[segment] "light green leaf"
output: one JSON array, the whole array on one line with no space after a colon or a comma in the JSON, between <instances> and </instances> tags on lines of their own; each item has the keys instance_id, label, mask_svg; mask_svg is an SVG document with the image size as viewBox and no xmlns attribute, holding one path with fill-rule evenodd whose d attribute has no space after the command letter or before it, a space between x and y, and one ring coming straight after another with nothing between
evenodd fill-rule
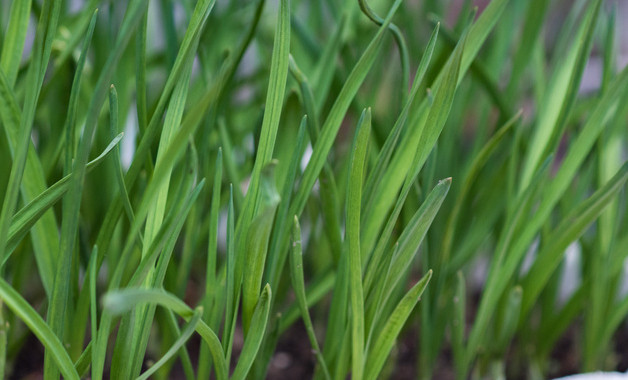
<instances>
[{"instance_id":1,"label":"light green leaf","mask_svg":"<svg viewBox=\"0 0 628 380\"><path fill-rule=\"evenodd\" d=\"M413 309L418 302L432 275L431 269L425 276L410 289L398 304L392 313L381 331L375 340L371 350L369 351L366 362L365 371L365 379L377 379L390 353L401 330Z\"/></svg>"},{"instance_id":2,"label":"light green leaf","mask_svg":"<svg viewBox=\"0 0 628 380\"><path fill-rule=\"evenodd\" d=\"M69 356L62 343L47 324L24 298L3 279L0 279L0 297L4 302L29 328L41 342L54 360L63 375L67 379L74 379L78 380L80 378Z\"/></svg>"},{"instance_id":3,"label":"light green leaf","mask_svg":"<svg viewBox=\"0 0 628 380\"><path fill-rule=\"evenodd\" d=\"M261 180L260 192L261 198L260 204L261 210L257 217L250 223L247 237L246 250L246 259L244 263L244 269L242 289L242 315L244 331L246 336L259 297L263 274L266 262L266 258L268 250L268 244L275 214L280 198L275 186L275 178L274 171L275 163L273 161L262 171Z\"/></svg>"},{"instance_id":4,"label":"light green leaf","mask_svg":"<svg viewBox=\"0 0 628 380\"><path fill-rule=\"evenodd\" d=\"M103 296L102 302L104 307L113 315L118 315L127 312L139 305L150 304L156 304L171 310L189 322L194 317L195 312L182 301L173 295L162 290L156 289L149 289L130 288L120 291L109 292ZM212 330L201 320L199 320L195 329L207 344L209 345L215 365L217 378L221 380L226 380L228 376L227 366L219 339Z\"/></svg>"},{"instance_id":5,"label":"light green leaf","mask_svg":"<svg viewBox=\"0 0 628 380\"><path fill-rule=\"evenodd\" d=\"M625 163L613 178L565 217L561 223L547 239L548 244L539 251L537 258L522 282L523 296L521 310L522 319L529 312L540 292L558 266L568 245L582 235L590 224L593 223L618 192L622 189L628 177L628 163Z\"/></svg>"},{"instance_id":6,"label":"light green leaf","mask_svg":"<svg viewBox=\"0 0 628 380\"><path fill-rule=\"evenodd\" d=\"M553 76L548 88L548 93L544 95L545 103L540 105L538 122L534 131L530 145L530 150L525 159L520 187L525 188L529 183L535 171L555 139L561 134L568 116L575 101L582 75L592 47L595 28L602 1L596 0L590 4L580 28L574 37L574 44L565 57L556 64L556 72Z\"/></svg>"},{"instance_id":7,"label":"light green leaf","mask_svg":"<svg viewBox=\"0 0 628 380\"><path fill-rule=\"evenodd\" d=\"M290 256L290 264L292 284L304 324L311 344L319 365L323 372L325 379L330 380L330 374L319 346L309 313L306 296L303 271L303 267L301 235L301 229L297 218L295 215L294 222L292 241L293 240L292 252Z\"/></svg>"},{"instance_id":8,"label":"light green leaf","mask_svg":"<svg viewBox=\"0 0 628 380\"><path fill-rule=\"evenodd\" d=\"M12 219L7 242L7 255L5 256L3 264L7 261L13 251L22 239L40 219L44 213L58 201L68 190L71 173L48 188L17 212ZM100 155L88 163L87 168L88 172L98 166L122 139L124 133L121 133L115 137Z\"/></svg>"},{"instance_id":9,"label":"light green leaf","mask_svg":"<svg viewBox=\"0 0 628 380\"><path fill-rule=\"evenodd\" d=\"M247 335L237 364L231 377L232 380L244 380L248 373L261 345L268 322L268 318L270 310L271 294L270 286L267 284L264 288L259 298L253 314L251 325Z\"/></svg>"},{"instance_id":10,"label":"light green leaf","mask_svg":"<svg viewBox=\"0 0 628 380\"><path fill-rule=\"evenodd\" d=\"M371 113L370 108L363 111L356 130L349 165L346 218L346 236L349 265L349 290L351 306L352 346L352 378L363 379L364 359L364 336L365 332L364 313L364 299L362 279L362 263L360 247L360 219L362 200L362 185L364 177L366 156L371 130Z\"/></svg>"},{"instance_id":11,"label":"light green leaf","mask_svg":"<svg viewBox=\"0 0 628 380\"><path fill-rule=\"evenodd\" d=\"M196 329L200 321L203 314L203 307L199 307L194 310L193 315L179 336L168 351L154 364L140 376L139 375L138 380L146 380L173 357L186 343Z\"/></svg>"},{"instance_id":12,"label":"light green leaf","mask_svg":"<svg viewBox=\"0 0 628 380\"><path fill-rule=\"evenodd\" d=\"M2 51L0 58L0 67L6 76L7 82L11 89L15 83L21 60L27 33L31 10L31 0L11 2L9 22L6 33L8 37L3 40Z\"/></svg>"}]
</instances>

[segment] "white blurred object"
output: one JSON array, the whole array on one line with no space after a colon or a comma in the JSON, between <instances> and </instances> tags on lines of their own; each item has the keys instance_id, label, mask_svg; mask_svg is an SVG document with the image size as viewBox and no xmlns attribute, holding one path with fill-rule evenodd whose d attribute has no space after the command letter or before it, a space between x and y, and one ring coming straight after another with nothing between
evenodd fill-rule
<instances>
[{"instance_id":1,"label":"white blurred object","mask_svg":"<svg viewBox=\"0 0 628 380\"><path fill-rule=\"evenodd\" d=\"M588 373L558 378L553 380L628 380L628 373L610 372L594 372L592 373Z\"/></svg>"}]
</instances>

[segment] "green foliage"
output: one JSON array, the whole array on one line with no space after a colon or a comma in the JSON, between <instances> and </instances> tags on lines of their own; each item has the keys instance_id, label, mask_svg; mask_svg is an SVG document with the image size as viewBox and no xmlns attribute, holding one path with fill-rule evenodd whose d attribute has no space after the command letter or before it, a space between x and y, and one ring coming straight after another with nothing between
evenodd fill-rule
<instances>
[{"instance_id":1,"label":"green foliage","mask_svg":"<svg viewBox=\"0 0 628 380\"><path fill-rule=\"evenodd\" d=\"M628 296L620 292L628 250L626 128L628 117L628 68L616 68L618 15L601 0L569 2L491 0L482 10L465 1L455 21L439 1L277 1L86 1L77 10L61 0L0 1L0 349L0 377L23 376L21 361L35 339L43 346L44 356L32 355L45 379L112 378L265 379L281 341L293 334L306 345L315 380L396 378L397 342L404 341L416 349L417 378L440 378L437 365L445 360L459 378L552 377L555 359L551 354L561 336L574 335L581 370L616 369L613 341L628 317ZM580 252L574 293L562 295L569 246ZM602 61L600 88L585 94L580 90L593 55ZM489 266L480 286L471 281L482 262ZM563 23L554 23L556 11L568 13Z\"/></svg>"}]
</instances>

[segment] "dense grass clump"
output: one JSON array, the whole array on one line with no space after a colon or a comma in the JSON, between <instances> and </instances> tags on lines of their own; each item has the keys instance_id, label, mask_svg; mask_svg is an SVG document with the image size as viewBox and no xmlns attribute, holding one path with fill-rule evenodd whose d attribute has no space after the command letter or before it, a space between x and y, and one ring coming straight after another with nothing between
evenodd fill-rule
<instances>
[{"instance_id":1,"label":"dense grass clump","mask_svg":"<svg viewBox=\"0 0 628 380\"><path fill-rule=\"evenodd\" d=\"M479 9L470 1L356 0L336 1L0 0L0 374L13 379L42 374L45 379L111 378L262 379L267 377L333 379L423 378L545 378L562 373L603 369L626 369L614 342L626 337L627 296L622 290L628 239L624 185L627 179L628 69L616 67L615 9L600 0L567 2L539 0L492 0ZM585 93L581 84L593 59L602 69L600 84ZM293 365L281 372L277 360L291 340ZM571 365L557 347L576 360Z\"/></svg>"}]
</instances>

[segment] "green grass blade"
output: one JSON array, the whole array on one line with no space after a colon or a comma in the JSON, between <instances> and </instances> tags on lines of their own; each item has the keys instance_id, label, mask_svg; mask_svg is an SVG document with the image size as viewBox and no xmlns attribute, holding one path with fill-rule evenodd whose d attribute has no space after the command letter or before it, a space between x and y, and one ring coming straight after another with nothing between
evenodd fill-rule
<instances>
[{"instance_id":1,"label":"green grass blade","mask_svg":"<svg viewBox=\"0 0 628 380\"><path fill-rule=\"evenodd\" d=\"M26 92L22 114L16 117L14 112L9 119L14 123L10 124L6 122L5 107L0 107L3 112L3 121L8 124L5 128L13 158L9 179L0 216L0 260L4 261L6 240L11 218L18 201L18 193L21 187L25 200L29 201L45 189L45 181L41 164L31 148L31 134L34 116L50 55L53 37L56 32L60 9L60 1L45 1L42 6L35 36L35 40L32 50L32 58L26 76ZM52 212L43 217L45 224L39 224L33 237L35 247L35 255L47 295L51 295L55 270L55 250L58 245L58 230ZM4 97L3 102L11 92L7 80L0 80L0 94ZM5 79L4 75L0 74L0 78ZM19 109L14 105L13 111ZM30 157L35 159L26 160Z\"/></svg>"},{"instance_id":2,"label":"green grass blade","mask_svg":"<svg viewBox=\"0 0 628 380\"><path fill-rule=\"evenodd\" d=\"M194 310L194 313L185 327L181 332L181 334L167 352L153 365L140 376L136 379L141 380L146 380L171 359L186 343L190 338L196 329L198 324L200 321L203 314L203 307L199 307Z\"/></svg>"},{"instance_id":3,"label":"green grass blade","mask_svg":"<svg viewBox=\"0 0 628 380\"><path fill-rule=\"evenodd\" d=\"M425 122L427 103L426 99L409 115L410 125L409 132L403 140L391 162L386 176L382 181L388 190L383 190L383 184L375 191L379 196L375 202L378 212L368 210L367 214L378 214L367 222L365 237L370 240L363 242L367 249L373 246L375 237L379 235L371 231L378 230L384 218L380 216L386 213L394 201L394 196L401 186L404 176L410 169L410 164L416 152L416 147L420 146L419 139L424 138L423 126ZM474 24L470 27L462 53L462 57L458 57L457 51L462 49L463 44L459 43L457 48L451 56L447 64L443 67L434 83L433 89L439 89L444 77L450 74L455 65L450 62L456 59L460 59L459 68L456 75L458 85L459 84L484 42L507 5L508 0L491 1ZM427 146L424 150L425 159L430 154Z\"/></svg>"},{"instance_id":4,"label":"green grass blade","mask_svg":"<svg viewBox=\"0 0 628 380\"><path fill-rule=\"evenodd\" d=\"M78 107L78 101L86 58L91 41L95 26L98 12L94 11L84 38L81 53L73 80L70 96L67 115L64 126L65 136L65 149L66 151L64 165L64 174L69 174L72 170L72 163L75 156L76 126L76 122ZM111 137L113 138L117 133L117 131Z\"/></svg>"},{"instance_id":5,"label":"green grass blade","mask_svg":"<svg viewBox=\"0 0 628 380\"><path fill-rule=\"evenodd\" d=\"M540 292L548 281L550 276L558 266L565 250L569 244L583 234L588 226L593 223L615 196L623 187L628 177L628 163L625 163L615 176L606 184L564 218L562 222L548 238L548 244L542 248L528 274L521 283L524 293L521 307L523 316L527 315Z\"/></svg>"},{"instance_id":6,"label":"green grass blade","mask_svg":"<svg viewBox=\"0 0 628 380\"><path fill-rule=\"evenodd\" d=\"M31 12L31 0L17 1L11 3L9 23L7 27L6 35L10 38L4 38L2 46L2 51L0 57L0 68L4 71L9 87L13 87L16 81L25 41L27 36L28 24Z\"/></svg>"},{"instance_id":7,"label":"green grass blade","mask_svg":"<svg viewBox=\"0 0 628 380\"><path fill-rule=\"evenodd\" d=\"M453 317L450 322L451 324L451 340L452 350L456 372L456 378L461 379L465 377L464 360L465 351L464 351L466 320L466 285L464 276L462 272L457 271L455 294L452 300Z\"/></svg>"},{"instance_id":8,"label":"green grass blade","mask_svg":"<svg viewBox=\"0 0 628 380\"><path fill-rule=\"evenodd\" d=\"M351 102L373 64L377 56L384 34L391 19L402 0L396 0L392 6L384 22L371 42L354 67L342 88L331 109L327 118L322 126L319 140L313 150L312 155L303 175L301 184L295 196L294 202L290 210L290 215L300 215L304 207L311 190L323 167L330 150L333 144L345 114Z\"/></svg>"},{"instance_id":9,"label":"green grass blade","mask_svg":"<svg viewBox=\"0 0 628 380\"><path fill-rule=\"evenodd\" d=\"M289 61L290 31L290 0L281 0L278 11L279 15L274 37L274 44L272 54L268 89L266 99L266 106L263 118L257 153L246 198L241 217L239 218L236 232L239 237L247 233L248 225L258 213L261 201L260 184L262 169L267 166L272 158L276 137L280 119L288 71ZM238 254L243 251L242 239L238 239Z\"/></svg>"},{"instance_id":10,"label":"green grass blade","mask_svg":"<svg viewBox=\"0 0 628 380\"><path fill-rule=\"evenodd\" d=\"M372 194L373 189L381 180L397 145L399 139L406 125L406 122L412 106L417 106L414 101L420 87L423 83L424 76L431 61L432 56L437 40L440 24L437 24L426 47L416 72L408 98L390 133L387 138L379 154L374 167L370 172L365 187L365 200L367 205L372 203L374 194Z\"/></svg>"},{"instance_id":11,"label":"green grass blade","mask_svg":"<svg viewBox=\"0 0 628 380\"><path fill-rule=\"evenodd\" d=\"M205 295L209 301L216 292L217 280L216 275L217 245L219 216L221 195L222 173L223 168L222 159L222 150L219 149L216 157L215 168L215 174L212 192L210 211L209 233L208 252L207 258ZM205 308L207 314L210 310L209 303L205 303ZM204 318L206 322L208 321Z\"/></svg>"},{"instance_id":12,"label":"green grass blade","mask_svg":"<svg viewBox=\"0 0 628 380\"><path fill-rule=\"evenodd\" d=\"M628 297L624 297L617 305L615 305L612 311L609 315L607 322L603 327L599 339L603 342L607 342L611 341L613 334L625 319L628 314Z\"/></svg>"},{"instance_id":13,"label":"green grass blade","mask_svg":"<svg viewBox=\"0 0 628 380\"><path fill-rule=\"evenodd\" d=\"M136 286L141 286L144 282L146 277L153 268L158 255L164 250L164 254L166 254L164 247L171 236L177 236L184 223L186 215L188 214L194 202L199 195L205 181L201 181L191 193L186 198L180 207L174 207L166 218L150 247L148 255L140 262L127 285ZM113 315L106 310L102 314L98 337L98 345L94 348L95 356L98 360L92 364L92 378L97 379L102 378L107 346L107 341L109 337ZM126 268L135 245L135 239L138 236L141 225L137 220L132 228L120 258L110 279L108 286L109 291L116 290L120 286L124 272ZM171 251L172 247L167 247Z\"/></svg>"},{"instance_id":14,"label":"green grass blade","mask_svg":"<svg viewBox=\"0 0 628 380\"><path fill-rule=\"evenodd\" d=\"M308 310L324 298L333 288L336 278L335 273L330 272L312 280L310 285L305 290L305 299ZM297 321L301 313L298 302L292 304L282 315L279 328L280 333L284 333L291 325Z\"/></svg>"},{"instance_id":15,"label":"green grass blade","mask_svg":"<svg viewBox=\"0 0 628 380\"><path fill-rule=\"evenodd\" d=\"M536 212L507 247L505 243L499 250L502 257L508 249L509 255L501 265L501 258L494 262L495 269L491 269L484 294L479 307L478 316L470 334L467 358L467 363L471 364L472 357L477 349L478 341L489 321L503 288L500 284L506 283L514 273L529 245L549 216L555 205L571 183L578 169L586 157L604 127L615 112L618 100L628 81L628 69L624 69L608 92L601 98L564 159L560 169L552 181L544 187L543 196Z\"/></svg>"},{"instance_id":16,"label":"green grass blade","mask_svg":"<svg viewBox=\"0 0 628 380\"><path fill-rule=\"evenodd\" d=\"M104 295L102 302L104 308L114 315L118 315L126 312L134 308L139 305L148 304L156 304L171 310L189 322L194 315L194 311L182 301L173 295L162 290L154 289L137 289L130 288L121 291L109 292ZM227 366L219 339L211 329L201 319L196 326L195 330L209 346L215 365L216 375L219 380L226 380L228 377Z\"/></svg>"},{"instance_id":17,"label":"green grass blade","mask_svg":"<svg viewBox=\"0 0 628 380\"><path fill-rule=\"evenodd\" d=\"M165 178L162 180L155 195L154 202L148 211L145 232L145 237L148 245L152 240L154 235L161 225L165 213L167 196L171 179L172 163L164 161L165 152L172 142L175 132L180 125L187 98L192 65L190 60L185 66L183 70L182 77L175 87L165 116L164 125L159 144L155 167L155 173L159 170L162 165L167 167L162 171ZM147 254L144 250L143 255Z\"/></svg>"},{"instance_id":18,"label":"green grass blade","mask_svg":"<svg viewBox=\"0 0 628 380\"><path fill-rule=\"evenodd\" d=\"M165 117L163 130L160 138L158 151L155 166L155 174L164 167L159 185L155 187L155 193L153 197L143 199L144 204L148 205L146 223L144 234L145 245L143 245L142 256L144 257L148 254L146 250L150 245L161 225L166 211L166 203L170 186L173 162L165 161L164 157L168 148L174 139L176 129L180 126L187 98L192 66L192 59L182 62L182 69L181 78L174 87ZM147 307L138 309L137 316L134 320L133 334L131 340L132 354L136 356L130 361L131 367L126 367L127 358L122 359L121 372L126 372L124 376L136 376L139 372L148 340L149 330L152 323L154 308ZM198 37L189 41L192 51L196 50L198 42ZM204 5L210 7L209 2L196 4L201 15L205 14L202 7ZM190 25L185 35L189 40L194 31ZM154 281L150 273L147 284Z\"/></svg>"},{"instance_id":19,"label":"green grass blade","mask_svg":"<svg viewBox=\"0 0 628 380\"><path fill-rule=\"evenodd\" d=\"M319 183L321 187L320 195L322 206L323 223L331 245L332 245L332 254L337 263L342 248L338 210L337 190L331 165L327 162L323 167L319 177ZM319 120L312 90L305 76L298 67L296 63L291 56L290 65L290 69L292 74L299 84L301 99L307 115L307 124L309 132L311 144L315 145L318 140L320 132Z\"/></svg>"},{"instance_id":20,"label":"green grass blade","mask_svg":"<svg viewBox=\"0 0 628 380\"><path fill-rule=\"evenodd\" d=\"M233 201L233 185L230 185L230 193L227 220L227 234L226 238L227 242L226 267L226 285L224 289L226 293L225 318L222 340L222 346L226 353L227 362L230 362L232 344L233 342L233 335L235 327L235 320L237 312L237 303L240 298L235 296L236 280L236 273L235 240L235 236L234 218L235 220Z\"/></svg>"},{"instance_id":21,"label":"green grass blade","mask_svg":"<svg viewBox=\"0 0 628 380\"><path fill-rule=\"evenodd\" d=\"M218 125L220 136L221 145L224 152L225 169L226 169L228 182L235 184L234 191L234 205L238 211L242 207L244 200L244 196L242 193L241 185L242 181L235 162L234 160L235 156L232 144L224 118L220 118L218 121Z\"/></svg>"},{"instance_id":22,"label":"green grass blade","mask_svg":"<svg viewBox=\"0 0 628 380\"><path fill-rule=\"evenodd\" d=\"M247 335L237 364L231 377L232 380L244 380L246 377L255 359L262 342L267 326L270 309L271 295L270 285L266 285L263 290L259 298L253 314L252 321Z\"/></svg>"},{"instance_id":23,"label":"green grass blade","mask_svg":"<svg viewBox=\"0 0 628 380\"><path fill-rule=\"evenodd\" d=\"M260 208L260 212L256 218L250 223L247 237L246 250L247 255L244 263L244 267L242 289L242 317L244 330L246 336L259 297L263 273L265 267L269 241L274 217L280 198L275 186L274 165L273 161L263 171L261 176L260 197L261 195Z\"/></svg>"},{"instance_id":24,"label":"green grass blade","mask_svg":"<svg viewBox=\"0 0 628 380\"><path fill-rule=\"evenodd\" d=\"M506 284L510 282L512 272L507 276L502 276L502 266L508 250L512 243L516 238L515 233L527 214L532 203L536 200L535 196L540 192L539 188L543 185L542 181L546 178L547 171L549 170L551 159L551 155L539 169L526 190L522 193L518 195L516 202L516 208L509 214L505 223L505 228L501 234L495 250L494 256L486 283L486 291L483 293L479 308L476 314L476 320L471 329L465 355L465 364L462 373L466 374L479 346L482 335L484 334L493 312ZM495 283L499 281L499 286Z\"/></svg>"},{"instance_id":25,"label":"green grass blade","mask_svg":"<svg viewBox=\"0 0 628 380\"><path fill-rule=\"evenodd\" d=\"M414 129L420 131L416 140L407 135L414 133L408 132L387 170L379 183L375 188L374 192L376 196L365 212L370 217L365 221L364 230L364 246L367 252L372 248L385 217L394 201L399 188L404 181L404 176L412 169L410 178L414 178L422 168L442 131L451 109L459 77L461 61L465 48L466 34L453 52L444 70L442 80L436 84L434 100L428 113L425 108L425 102L415 110L420 118L419 127ZM415 157L411 161L410 157Z\"/></svg>"},{"instance_id":26,"label":"green grass blade","mask_svg":"<svg viewBox=\"0 0 628 380\"><path fill-rule=\"evenodd\" d=\"M155 263L160 255L165 256L173 249L169 247L172 243L167 240L175 240L184 224L185 220L193 205L199 196L200 192L204 185L203 179L186 198L181 206L175 209L167 216L150 246L147 251L149 253L141 260L129 281L129 285L134 286L141 286L153 269ZM125 249L125 251L133 247L131 239ZM168 249L161 249L167 244Z\"/></svg>"},{"instance_id":27,"label":"green grass blade","mask_svg":"<svg viewBox=\"0 0 628 380\"><path fill-rule=\"evenodd\" d=\"M124 180L124 176L120 156L120 151L119 146L116 146L113 158L114 163L115 179L118 186L118 190L121 196L124 209L130 222L133 223L135 218L134 214ZM113 138L118 132L118 99L117 92L114 85L111 85L109 98L110 114L110 134Z\"/></svg>"},{"instance_id":28,"label":"green grass blade","mask_svg":"<svg viewBox=\"0 0 628 380\"><path fill-rule=\"evenodd\" d=\"M281 275L281 270L284 266L285 261L284 248L282 244L284 240L284 235L288 232L287 227L288 213L294 187L298 167L305 143L305 132L308 121L308 117L304 116L298 131L296 144L288 171L285 183L280 196L280 201L275 219L273 230L276 231L272 236L269 251L268 266L266 280L271 286L279 286Z\"/></svg>"},{"instance_id":29,"label":"green grass blade","mask_svg":"<svg viewBox=\"0 0 628 380\"><path fill-rule=\"evenodd\" d=\"M376 379L381 371L383 366L389 355L401 330L413 309L418 302L432 275L431 269L421 280L414 285L397 305L379 334L376 339L367 357L365 369L365 379Z\"/></svg>"},{"instance_id":30,"label":"green grass blade","mask_svg":"<svg viewBox=\"0 0 628 380\"><path fill-rule=\"evenodd\" d=\"M385 303L400 279L402 274L407 270L423 239L449 191L451 184L451 177L440 181L430 193L424 202L414 215L402 233L398 240L398 246L393 254L385 281L381 285L385 292L381 302L381 306Z\"/></svg>"},{"instance_id":31,"label":"green grass blade","mask_svg":"<svg viewBox=\"0 0 628 380\"><path fill-rule=\"evenodd\" d=\"M127 16L120 28L120 33L116 41L116 45L110 53L96 85L87 112L87 118L74 164L68 192L64 197L63 212L63 219L59 249L60 255L55 276L54 286L48 312L48 321L54 332L63 337L67 307L69 298L72 262L75 250L79 219L79 210L83 194L84 181L89 152L91 148L99 113L108 92L110 79L119 60L142 13L142 1L136 1L130 3L127 9ZM55 369L49 365L45 365L45 375L52 378L56 378ZM46 363L51 363L48 359Z\"/></svg>"},{"instance_id":32,"label":"green grass blade","mask_svg":"<svg viewBox=\"0 0 628 380\"><path fill-rule=\"evenodd\" d=\"M314 72L311 77L312 83L317 85L313 90L316 108L317 111L320 111L327 96L336 70L336 63L337 57L342 46L343 38L348 26L347 14L343 14L337 24L333 34L323 50Z\"/></svg>"},{"instance_id":33,"label":"green grass blade","mask_svg":"<svg viewBox=\"0 0 628 380\"><path fill-rule=\"evenodd\" d=\"M2 264L6 263L9 257L21 240L50 208L68 191L71 175L67 175L47 189L17 212L12 219L7 241L7 253ZM88 163L87 168L88 172L99 165L122 139L123 135L122 133L115 137L100 155Z\"/></svg>"},{"instance_id":34,"label":"green grass blade","mask_svg":"<svg viewBox=\"0 0 628 380\"><path fill-rule=\"evenodd\" d=\"M98 300L97 295L98 270L97 265L98 251L97 246L94 246L89 264L89 282L90 304L90 314L91 336L90 347L97 346L98 344L98 311L97 304ZM91 362L94 364L97 360L95 356L97 351L91 350Z\"/></svg>"},{"instance_id":35,"label":"green grass blade","mask_svg":"<svg viewBox=\"0 0 628 380\"><path fill-rule=\"evenodd\" d=\"M293 236L293 246L292 250L290 264L292 284L303 321L305 325L308 336L319 365L323 372L325 379L330 380L330 375L315 334L308 308L306 297L305 286L304 282L301 237L301 229L296 215L294 219Z\"/></svg>"},{"instance_id":36,"label":"green grass blade","mask_svg":"<svg viewBox=\"0 0 628 380\"><path fill-rule=\"evenodd\" d=\"M360 215L362 200L362 185L364 177L366 156L371 130L371 112L369 108L363 111L357 127L349 165L350 171L348 181L346 221L346 237L349 262L349 290L351 306L352 346L352 378L363 379L364 357L364 300L362 278L362 269L360 245Z\"/></svg>"},{"instance_id":37,"label":"green grass blade","mask_svg":"<svg viewBox=\"0 0 628 380\"><path fill-rule=\"evenodd\" d=\"M409 86L409 77L410 73L409 62L409 55L406 41L400 29L394 23L390 23L388 27L393 36L400 55L401 67L401 95L402 103L405 102L407 95L406 91ZM380 26L383 24L384 20L373 11L365 0L359 0L360 9L371 21Z\"/></svg>"},{"instance_id":38,"label":"green grass blade","mask_svg":"<svg viewBox=\"0 0 628 380\"><path fill-rule=\"evenodd\" d=\"M159 246L156 250L161 251L154 271L151 276L146 278L146 283L151 284L152 287L162 287L166 276L166 271L170 263L177 240L181 230L185 224L186 220L190 220L194 202L203 187L205 181L203 178L196 187L192 188L195 184L198 171L197 166L198 157L195 150L192 145L188 153L186 163L182 171L183 176L174 197L177 200L173 206L176 210L180 209L184 216L172 225L174 229L163 235L165 240L160 240L159 244L164 243L163 250ZM140 344L146 347L151 331L149 327L153 319L156 309L154 305L149 305L143 318L140 340ZM169 311L164 318L161 319L163 328L170 331L171 336L176 336L180 333L175 320ZM186 349L184 347L181 351L181 358L186 374L191 374L191 361ZM140 369L139 365L132 369L133 376L139 373ZM151 254L149 250L145 258ZM185 198L184 202L178 201ZM142 361L138 359L137 363ZM191 190L191 194L187 195ZM148 269L152 269L151 265Z\"/></svg>"},{"instance_id":39,"label":"green grass blade","mask_svg":"<svg viewBox=\"0 0 628 380\"><path fill-rule=\"evenodd\" d=\"M544 97L547 101L540 110L538 122L533 134L530 146L530 151L526 156L522 171L521 188L525 188L529 183L532 176L553 142L562 132L564 124L575 101L582 75L593 44L593 37L602 0L599 0L591 3L586 12L586 17L576 35L574 45L564 59L557 64L557 71L553 77L548 89L548 93Z\"/></svg>"},{"instance_id":40,"label":"green grass blade","mask_svg":"<svg viewBox=\"0 0 628 380\"><path fill-rule=\"evenodd\" d=\"M495 338L495 346L498 353L504 355L517 329L520 316L522 300L522 286L516 286L508 293L505 305L498 314L496 318L497 323L495 327L496 331Z\"/></svg>"},{"instance_id":41,"label":"green grass blade","mask_svg":"<svg viewBox=\"0 0 628 380\"><path fill-rule=\"evenodd\" d=\"M0 297L4 302L31 330L37 337L47 350L66 379L78 379L80 378L75 369L73 364L62 343L47 324L24 298L3 279L0 279Z\"/></svg>"},{"instance_id":42,"label":"green grass blade","mask_svg":"<svg viewBox=\"0 0 628 380\"><path fill-rule=\"evenodd\" d=\"M596 341L606 343L608 342L598 340L599 332L602 331L608 308L609 300L613 298L611 287L612 277L607 276L611 262L608 257L618 231L618 201L616 198L599 217L596 244L600 254L593 255L589 266L592 279L590 292L591 306L585 309L585 338L584 369L594 369L603 355L604 348L597 345ZM597 155L597 186L601 187L618 171L622 160L622 138L624 134L621 114L617 114L608 129L602 132L596 148L601 153ZM614 62L616 58L615 37L616 22L614 8L609 14L604 46L604 62L602 75L601 92L606 91L610 86L615 71Z\"/></svg>"},{"instance_id":43,"label":"green grass blade","mask_svg":"<svg viewBox=\"0 0 628 380\"><path fill-rule=\"evenodd\" d=\"M535 0L528 2L524 22L521 33L519 48L514 52L513 65L506 93L508 97L512 97L517 89L520 79L523 75L525 70L533 55L533 50L537 41L540 37L542 30L543 22L546 17L550 2L543 0Z\"/></svg>"},{"instance_id":44,"label":"green grass blade","mask_svg":"<svg viewBox=\"0 0 628 380\"><path fill-rule=\"evenodd\" d=\"M492 153L496 150L500 143L508 133L517 123L520 120L522 112L520 111L502 126L494 136L487 142L479 153L475 157L470 165L468 170L464 178L462 186L457 196L452 210L447 221L447 225L443 239L443 243L442 252L443 262L447 262L450 256L457 222L466 198L471 190L471 186L477 178L479 171L487 162Z\"/></svg>"},{"instance_id":45,"label":"green grass blade","mask_svg":"<svg viewBox=\"0 0 628 380\"><path fill-rule=\"evenodd\" d=\"M488 36L501 16L508 4L509 0L496 0L489 3L489 4L482 12L476 21L471 25L465 47L465 49L460 66L460 73L458 81L460 82L471 64L475 59Z\"/></svg>"}]
</instances>

